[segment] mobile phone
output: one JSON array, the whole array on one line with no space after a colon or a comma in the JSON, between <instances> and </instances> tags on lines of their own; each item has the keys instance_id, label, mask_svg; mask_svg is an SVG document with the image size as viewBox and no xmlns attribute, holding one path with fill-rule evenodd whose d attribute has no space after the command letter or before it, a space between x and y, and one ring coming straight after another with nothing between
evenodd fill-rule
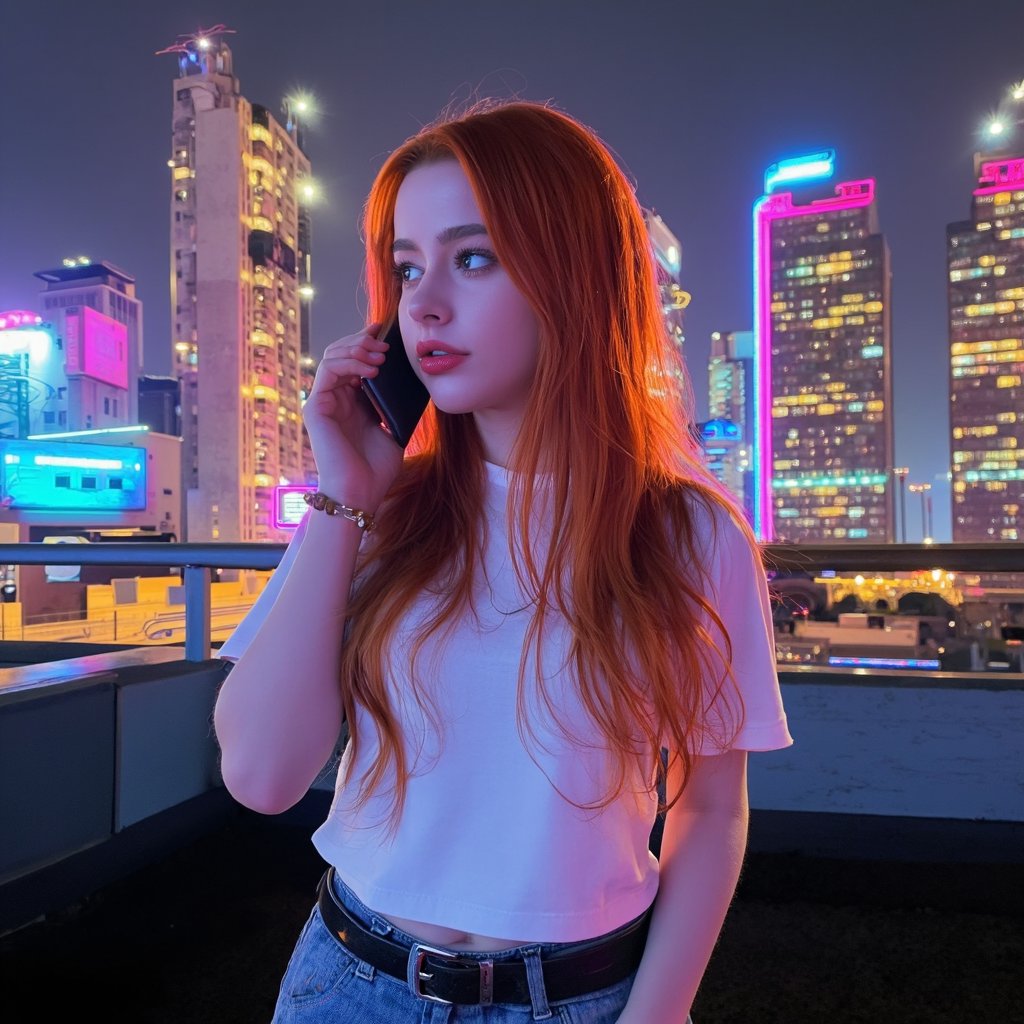
<instances>
[{"instance_id":1,"label":"mobile phone","mask_svg":"<svg viewBox=\"0 0 1024 1024\"><path fill-rule=\"evenodd\" d=\"M429 393L414 371L406 353L397 318L385 335L389 348L376 376L361 379L362 392L380 421L395 442L405 449L429 401Z\"/></svg>"}]
</instances>

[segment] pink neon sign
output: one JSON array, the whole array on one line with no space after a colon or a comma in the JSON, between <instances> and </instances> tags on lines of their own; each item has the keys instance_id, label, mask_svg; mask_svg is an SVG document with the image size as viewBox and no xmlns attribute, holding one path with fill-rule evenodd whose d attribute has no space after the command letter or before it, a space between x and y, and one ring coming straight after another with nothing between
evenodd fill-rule
<instances>
[{"instance_id":1,"label":"pink neon sign","mask_svg":"<svg viewBox=\"0 0 1024 1024\"><path fill-rule=\"evenodd\" d=\"M771 484L773 470L771 348L771 223L776 220L801 216L817 216L827 212L869 206L875 199L876 178L869 178L836 184L834 196L817 199L802 205L794 203L792 192L765 195L755 206L755 250L757 264L755 270L758 289L757 328L757 361L760 380L758 389L760 446L759 454L760 476L755 517L761 539L767 541L774 539L774 523Z\"/></svg>"},{"instance_id":2,"label":"pink neon sign","mask_svg":"<svg viewBox=\"0 0 1024 1024\"><path fill-rule=\"evenodd\" d=\"M42 322L42 317L39 315L30 311L22 310L11 310L0 313L0 330L10 329L24 327L32 327L39 326Z\"/></svg>"},{"instance_id":3,"label":"pink neon sign","mask_svg":"<svg viewBox=\"0 0 1024 1024\"><path fill-rule=\"evenodd\" d=\"M973 195L984 195L996 193L1015 187L1024 189L1024 158L1014 158L986 162L982 164L981 173L979 177L979 185L984 186L974 190Z\"/></svg>"}]
</instances>

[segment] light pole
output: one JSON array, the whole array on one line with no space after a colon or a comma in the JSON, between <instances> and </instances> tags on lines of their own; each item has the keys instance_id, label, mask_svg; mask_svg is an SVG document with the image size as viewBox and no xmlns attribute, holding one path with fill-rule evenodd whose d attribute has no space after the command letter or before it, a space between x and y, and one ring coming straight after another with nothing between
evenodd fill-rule
<instances>
[{"instance_id":1,"label":"light pole","mask_svg":"<svg viewBox=\"0 0 1024 1024\"><path fill-rule=\"evenodd\" d=\"M909 467L896 467L892 470L899 483L899 509L900 537L901 543L907 543L906 515L905 488L906 478L909 472Z\"/></svg>"},{"instance_id":2,"label":"light pole","mask_svg":"<svg viewBox=\"0 0 1024 1024\"><path fill-rule=\"evenodd\" d=\"M921 501L922 543L931 543L931 499L928 493L931 488L931 483L913 483L908 485L911 493L921 494Z\"/></svg>"}]
</instances>

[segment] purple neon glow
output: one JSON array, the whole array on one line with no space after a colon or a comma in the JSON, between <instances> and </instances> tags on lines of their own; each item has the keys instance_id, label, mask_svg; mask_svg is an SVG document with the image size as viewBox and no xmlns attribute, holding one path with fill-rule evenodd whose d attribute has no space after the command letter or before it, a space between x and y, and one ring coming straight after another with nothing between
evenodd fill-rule
<instances>
[{"instance_id":1,"label":"purple neon glow","mask_svg":"<svg viewBox=\"0 0 1024 1024\"><path fill-rule=\"evenodd\" d=\"M985 162L982 167L978 183L983 186L973 191L974 196L992 194L1005 191L1009 188L1024 188L1024 158L1014 158Z\"/></svg>"},{"instance_id":2,"label":"purple neon glow","mask_svg":"<svg viewBox=\"0 0 1024 1024\"><path fill-rule=\"evenodd\" d=\"M278 485L273 488L273 504L272 513L274 529L282 530L295 529L308 508L302 499L302 495L316 490L315 486L303 485Z\"/></svg>"},{"instance_id":3,"label":"purple neon glow","mask_svg":"<svg viewBox=\"0 0 1024 1024\"><path fill-rule=\"evenodd\" d=\"M795 204L791 191L764 196L757 209L759 307L757 311L760 382L759 402L761 442L759 456L761 468L758 501L760 512L761 540L768 541L774 540L774 517L772 503L773 449L771 403L772 390L771 383L771 222L783 218L818 215L827 212L867 206L874 202L876 179L870 178L836 184L834 196L814 200L804 205Z\"/></svg>"}]
</instances>

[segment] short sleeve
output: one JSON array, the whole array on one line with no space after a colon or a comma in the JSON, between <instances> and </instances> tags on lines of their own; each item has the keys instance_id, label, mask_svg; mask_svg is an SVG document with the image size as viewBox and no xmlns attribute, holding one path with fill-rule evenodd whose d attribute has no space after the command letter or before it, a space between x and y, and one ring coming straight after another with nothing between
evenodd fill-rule
<instances>
[{"instance_id":1,"label":"short sleeve","mask_svg":"<svg viewBox=\"0 0 1024 1024\"><path fill-rule=\"evenodd\" d=\"M218 651L219 657L237 661L245 650L265 620L281 590L305 533L309 513L307 512L300 521L278 565L272 573L260 595Z\"/></svg>"},{"instance_id":2,"label":"short sleeve","mask_svg":"<svg viewBox=\"0 0 1024 1024\"><path fill-rule=\"evenodd\" d=\"M708 687L710 705L705 720L705 730L699 753L703 755L722 753L729 749L764 751L784 748L792 744L777 674L773 626L766 575L759 553L724 509L716 512L708 566L709 598L721 619L731 646L732 684L728 680L716 694L714 685ZM711 627L711 633L723 649L727 650L717 629Z\"/></svg>"}]
</instances>

